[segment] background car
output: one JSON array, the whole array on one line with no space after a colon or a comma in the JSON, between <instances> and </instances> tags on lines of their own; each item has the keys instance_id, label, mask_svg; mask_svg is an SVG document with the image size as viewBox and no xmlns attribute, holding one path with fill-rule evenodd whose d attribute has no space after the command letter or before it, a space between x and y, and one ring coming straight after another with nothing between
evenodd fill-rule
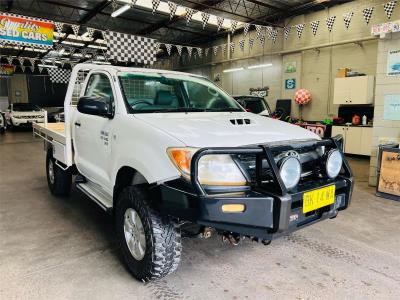
<instances>
[{"instance_id":1,"label":"background car","mask_svg":"<svg viewBox=\"0 0 400 300\"><path fill-rule=\"evenodd\" d=\"M6 122L4 114L1 111L0 114L0 134L4 134L6 129Z\"/></svg>"},{"instance_id":2,"label":"background car","mask_svg":"<svg viewBox=\"0 0 400 300\"><path fill-rule=\"evenodd\" d=\"M29 103L15 103L10 105L5 115L7 124L7 126L12 127L16 127L31 126L32 123L44 123L45 121L46 112L37 106Z\"/></svg>"},{"instance_id":3,"label":"background car","mask_svg":"<svg viewBox=\"0 0 400 300\"><path fill-rule=\"evenodd\" d=\"M242 107L246 109L246 111L265 116L271 116L271 112L270 108L268 104L263 97L247 95L245 96L233 96L233 97Z\"/></svg>"}]
</instances>

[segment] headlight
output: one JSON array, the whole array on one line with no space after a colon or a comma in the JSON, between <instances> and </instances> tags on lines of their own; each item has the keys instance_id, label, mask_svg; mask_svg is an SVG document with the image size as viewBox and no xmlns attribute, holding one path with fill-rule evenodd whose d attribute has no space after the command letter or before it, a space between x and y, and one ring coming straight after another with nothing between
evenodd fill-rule
<instances>
[{"instance_id":1,"label":"headlight","mask_svg":"<svg viewBox=\"0 0 400 300\"><path fill-rule=\"evenodd\" d=\"M298 158L292 156L288 156L290 157L283 158L280 164L280 174L281 178L287 189L291 189L295 187L298 183L300 179L301 175L301 164Z\"/></svg>"},{"instance_id":2,"label":"headlight","mask_svg":"<svg viewBox=\"0 0 400 300\"><path fill-rule=\"evenodd\" d=\"M343 161L342 156L339 150L335 149L332 150L327 153L326 164L326 173L328 177L332 179L336 178L341 170Z\"/></svg>"},{"instance_id":3,"label":"headlight","mask_svg":"<svg viewBox=\"0 0 400 300\"><path fill-rule=\"evenodd\" d=\"M206 155L201 157L198 164L198 178L200 183L204 185L217 186L245 186L247 182L241 171L235 163L230 155ZM190 172L191 160L194 154L199 149L195 148L169 148L167 152L172 161L185 178L190 179Z\"/></svg>"}]
</instances>

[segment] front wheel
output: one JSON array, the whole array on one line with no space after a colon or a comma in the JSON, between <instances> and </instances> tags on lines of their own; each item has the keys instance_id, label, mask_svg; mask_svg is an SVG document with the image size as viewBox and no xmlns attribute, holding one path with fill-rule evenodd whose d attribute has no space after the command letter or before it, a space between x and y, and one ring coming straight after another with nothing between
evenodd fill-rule
<instances>
[{"instance_id":1,"label":"front wheel","mask_svg":"<svg viewBox=\"0 0 400 300\"><path fill-rule=\"evenodd\" d=\"M124 189L119 196L116 212L116 228L119 244L126 263L129 270L138 280L147 281L158 278L161 278L171 273L177 269L180 260L181 250L181 237L179 229L170 217L160 215L149 206L148 196L145 190L131 186Z\"/></svg>"},{"instance_id":2,"label":"front wheel","mask_svg":"<svg viewBox=\"0 0 400 300\"><path fill-rule=\"evenodd\" d=\"M46 161L46 170L48 186L52 194L56 196L65 196L69 195L71 187L72 181L72 174L69 169L65 170L61 168L56 164L56 160L54 159L51 147L47 152Z\"/></svg>"}]
</instances>

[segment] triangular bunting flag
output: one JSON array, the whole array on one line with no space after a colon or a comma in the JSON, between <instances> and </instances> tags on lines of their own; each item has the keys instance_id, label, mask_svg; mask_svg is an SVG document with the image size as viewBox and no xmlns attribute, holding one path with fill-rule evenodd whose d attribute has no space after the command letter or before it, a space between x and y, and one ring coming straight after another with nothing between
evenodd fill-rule
<instances>
[{"instance_id":1,"label":"triangular bunting flag","mask_svg":"<svg viewBox=\"0 0 400 300\"><path fill-rule=\"evenodd\" d=\"M295 25L298 37L299 38L301 38L302 33L305 26L305 24L299 24Z\"/></svg>"},{"instance_id":2,"label":"triangular bunting flag","mask_svg":"<svg viewBox=\"0 0 400 300\"><path fill-rule=\"evenodd\" d=\"M386 15L388 19L391 19L392 14L395 7L397 3L397 0L393 0L395 1L391 1L384 4L384 10Z\"/></svg>"},{"instance_id":3,"label":"triangular bunting flag","mask_svg":"<svg viewBox=\"0 0 400 300\"><path fill-rule=\"evenodd\" d=\"M221 47L223 55L224 57L226 53L226 50L227 44L222 44Z\"/></svg>"},{"instance_id":4,"label":"triangular bunting flag","mask_svg":"<svg viewBox=\"0 0 400 300\"><path fill-rule=\"evenodd\" d=\"M329 31L330 32L332 31L334 23L336 19L336 16L331 16L327 18L326 19L326 24Z\"/></svg>"},{"instance_id":5,"label":"triangular bunting flag","mask_svg":"<svg viewBox=\"0 0 400 300\"><path fill-rule=\"evenodd\" d=\"M265 44L265 35L261 35L259 39L261 47L262 45L262 48Z\"/></svg>"},{"instance_id":6,"label":"triangular bunting flag","mask_svg":"<svg viewBox=\"0 0 400 300\"><path fill-rule=\"evenodd\" d=\"M271 38L273 41L273 43L275 43L278 35L278 30L276 29L272 29L271 32Z\"/></svg>"},{"instance_id":7,"label":"triangular bunting flag","mask_svg":"<svg viewBox=\"0 0 400 300\"><path fill-rule=\"evenodd\" d=\"M197 11L191 8L186 7L186 15L185 13L186 22L187 26L189 24L192 18L193 14L195 14Z\"/></svg>"},{"instance_id":8,"label":"triangular bunting flag","mask_svg":"<svg viewBox=\"0 0 400 300\"><path fill-rule=\"evenodd\" d=\"M7 57L7 61L9 65L12 65L13 59L13 57Z\"/></svg>"},{"instance_id":9,"label":"triangular bunting flag","mask_svg":"<svg viewBox=\"0 0 400 300\"><path fill-rule=\"evenodd\" d=\"M21 66L23 66L25 59L26 58L20 57L19 56L18 60Z\"/></svg>"},{"instance_id":10,"label":"triangular bunting flag","mask_svg":"<svg viewBox=\"0 0 400 300\"><path fill-rule=\"evenodd\" d=\"M92 38L95 30L94 28L89 28L88 26L87 31L87 36L88 38Z\"/></svg>"},{"instance_id":11,"label":"triangular bunting flag","mask_svg":"<svg viewBox=\"0 0 400 300\"><path fill-rule=\"evenodd\" d=\"M259 39L262 34L262 26L260 25L255 25L256 33L256 38Z\"/></svg>"},{"instance_id":12,"label":"triangular bunting flag","mask_svg":"<svg viewBox=\"0 0 400 300\"><path fill-rule=\"evenodd\" d=\"M244 51L245 41L244 39L243 39L239 41L239 46L241 51Z\"/></svg>"},{"instance_id":13,"label":"triangular bunting flag","mask_svg":"<svg viewBox=\"0 0 400 300\"><path fill-rule=\"evenodd\" d=\"M33 66L29 66L30 69L33 74L35 67Z\"/></svg>"},{"instance_id":14,"label":"triangular bunting flag","mask_svg":"<svg viewBox=\"0 0 400 300\"><path fill-rule=\"evenodd\" d=\"M55 25L56 30L58 33L62 33L64 23L60 22L56 22L54 23Z\"/></svg>"},{"instance_id":15,"label":"triangular bunting flag","mask_svg":"<svg viewBox=\"0 0 400 300\"><path fill-rule=\"evenodd\" d=\"M247 35L251 24L249 23L245 23L244 26L244 30L243 33L245 37Z\"/></svg>"},{"instance_id":16,"label":"triangular bunting flag","mask_svg":"<svg viewBox=\"0 0 400 300\"><path fill-rule=\"evenodd\" d=\"M25 73L25 69L26 67L22 65L20 67L23 73L24 71Z\"/></svg>"},{"instance_id":17,"label":"triangular bunting flag","mask_svg":"<svg viewBox=\"0 0 400 300\"><path fill-rule=\"evenodd\" d=\"M320 21L318 20L317 20L310 22L310 24L312 31L313 35L316 36L317 31L319 27Z\"/></svg>"},{"instance_id":18,"label":"triangular bunting flag","mask_svg":"<svg viewBox=\"0 0 400 300\"><path fill-rule=\"evenodd\" d=\"M164 44L166 48L168 55L172 54L171 53L172 48L172 44Z\"/></svg>"},{"instance_id":19,"label":"triangular bunting flag","mask_svg":"<svg viewBox=\"0 0 400 300\"><path fill-rule=\"evenodd\" d=\"M169 1L168 0L168 4L170 15L170 20L174 17L177 10L178 5L176 3Z\"/></svg>"},{"instance_id":20,"label":"triangular bunting flag","mask_svg":"<svg viewBox=\"0 0 400 300\"><path fill-rule=\"evenodd\" d=\"M38 69L41 74L43 70L43 67L39 66Z\"/></svg>"},{"instance_id":21,"label":"triangular bunting flag","mask_svg":"<svg viewBox=\"0 0 400 300\"><path fill-rule=\"evenodd\" d=\"M35 64L36 58L28 58L29 62L30 62L31 66L35 66Z\"/></svg>"},{"instance_id":22,"label":"triangular bunting flag","mask_svg":"<svg viewBox=\"0 0 400 300\"><path fill-rule=\"evenodd\" d=\"M230 23L231 23L231 27L230 29L232 33L234 33L237 27L238 23L239 22L235 20L231 20Z\"/></svg>"},{"instance_id":23,"label":"triangular bunting flag","mask_svg":"<svg viewBox=\"0 0 400 300\"><path fill-rule=\"evenodd\" d=\"M186 47L188 52L188 57L190 58L192 54L193 47L186 46L188 47Z\"/></svg>"},{"instance_id":24,"label":"triangular bunting flag","mask_svg":"<svg viewBox=\"0 0 400 300\"><path fill-rule=\"evenodd\" d=\"M217 45L218 46L213 46L213 50L214 56L216 56L218 52L219 46Z\"/></svg>"},{"instance_id":25,"label":"triangular bunting flag","mask_svg":"<svg viewBox=\"0 0 400 300\"><path fill-rule=\"evenodd\" d=\"M350 25L352 17L353 17L354 13L355 12L347 12L349 13L346 13L343 15L343 19L346 29L348 29Z\"/></svg>"},{"instance_id":26,"label":"triangular bunting flag","mask_svg":"<svg viewBox=\"0 0 400 300\"><path fill-rule=\"evenodd\" d=\"M235 47L235 42L231 42L229 46L230 46L230 50L233 54L234 53Z\"/></svg>"},{"instance_id":27,"label":"triangular bunting flag","mask_svg":"<svg viewBox=\"0 0 400 300\"><path fill-rule=\"evenodd\" d=\"M363 14L363 16L366 22L366 24L369 24L370 20L371 20L374 9L374 7L366 7L368 8L364 8L362 12Z\"/></svg>"},{"instance_id":28,"label":"triangular bunting flag","mask_svg":"<svg viewBox=\"0 0 400 300\"><path fill-rule=\"evenodd\" d=\"M160 3L160 0L153 0L151 1L152 3L152 13L153 15L156 11Z\"/></svg>"},{"instance_id":29,"label":"triangular bunting flag","mask_svg":"<svg viewBox=\"0 0 400 300\"><path fill-rule=\"evenodd\" d=\"M200 59L201 57L202 59L203 49L199 47L198 47L196 48L197 52L198 55Z\"/></svg>"},{"instance_id":30,"label":"triangular bunting flag","mask_svg":"<svg viewBox=\"0 0 400 300\"><path fill-rule=\"evenodd\" d=\"M224 20L224 18L219 16L217 16L217 24L218 28L217 31L219 31L222 27Z\"/></svg>"},{"instance_id":31,"label":"triangular bunting flag","mask_svg":"<svg viewBox=\"0 0 400 300\"><path fill-rule=\"evenodd\" d=\"M154 45L155 52L156 51L160 48L160 43L158 42L157 41Z\"/></svg>"},{"instance_id":32,"label":"triangular bunting flag","mask_svg":"<svg viewBox=\"0 0 400 300\"><path fill-rule=\"evenodd\" d=\"M203 12L201 13L202 23L202 28L204 29L208 22L210 17L210 14L205 12Z\"/></svg>"},{"instance_id":33,"label":"triangular bunting flag","mask_svg":"<svg viewBox=\"0 0 400 300\"><path fill-rule=\"evenodd\" d=\"M207 48L204 49L205 56L208 56L210 48L209 47Z\"/></svg>"},{"instance_id":34,"label":"triangular bunting flag","mask_svg":"<svg viewBox=\"0 0 400 300\"><path fill-rule=\"evenodd\" d=\"M176 45L177 51L179 56L181 56L182 52L183 46L179 45Z\"/></svg>"},{"instance_id":35,"label":"triangular bunting flag","mask_svg":"<svg viewBox=\"0 0 400 300\"><path fill-rule=\"evenodd\" d=\"M290 26L288 27L284 27L284 36L285 40L287 40L291 31L291 27Z\"/></svg>"},{"instance_id":36,"label":"triangular bunting flag","mask_svg":"<svg viewBox=\"0 0 400 300\"><path fill-rule=\"evenodd\" d=\"M75 36L78 36L79 31L80 27L80 25L76 25L75 24L71 25L71 26Z\"/></svg>"},{"instance_id":37,"label":"triangular bunting flag","mask_svg":"<svg viewBox=\"0 0 400 300\"><path fill-rule=\"evenodd\" d=\"M249 42L248 40L249 44L249 49L251 50L253 47L254 43L254 39L253 38L249 38Z\"/></svg>"}]
</instances>

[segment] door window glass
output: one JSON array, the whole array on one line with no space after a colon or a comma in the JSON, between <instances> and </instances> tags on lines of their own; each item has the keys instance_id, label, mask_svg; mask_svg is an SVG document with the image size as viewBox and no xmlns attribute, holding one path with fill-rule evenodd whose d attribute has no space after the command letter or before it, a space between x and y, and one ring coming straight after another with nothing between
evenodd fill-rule
<instances>
[{"instance_id":1,"label":"door window glass","mask_svg":"<svg viewBox=\"0 0 400 300\"><path fill-rule=\"evenodd\" d=\"M111 84L108 77L104 74L92 74L89 80L84 96L89 97L93 97L97 99L99 101L101 101L107 104L110 109L113 105L114 99Z\"/></svg>"}]
</instances>

